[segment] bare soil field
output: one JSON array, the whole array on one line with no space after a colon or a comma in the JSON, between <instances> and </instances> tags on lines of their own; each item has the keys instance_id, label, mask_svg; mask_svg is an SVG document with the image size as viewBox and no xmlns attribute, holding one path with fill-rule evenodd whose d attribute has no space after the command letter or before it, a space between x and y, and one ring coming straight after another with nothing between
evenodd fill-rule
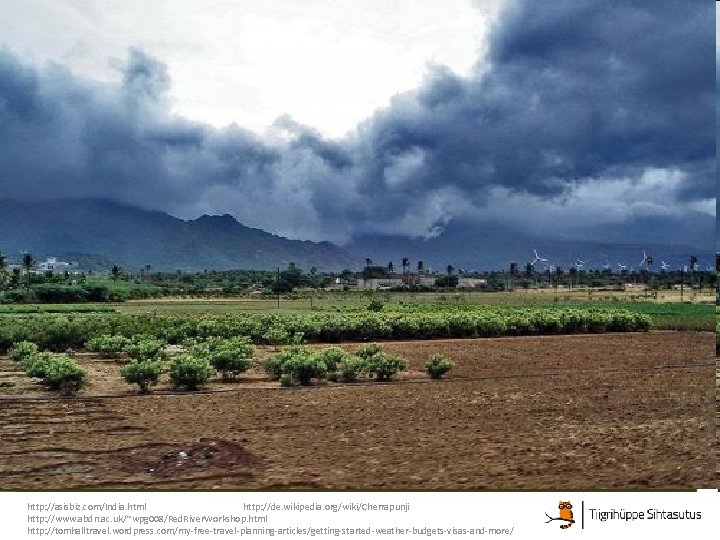
<instances>
[{"instance_id":1,"label":"bare soil field","mask_svg":"<svg viewBox=\"0 0 720 540\"><path fill-rule=\"evenodd\" d=\"M714 334L709 332L654 332L644 333L385 343L385 350L406 355L411 367L392 383L325 384L304 388L283 389L255 370L233 383L211 382L201 394L175 393L163 381L150 396L140 396L119 377L117 362L80 354L77 360L88 369L89 385L74 398L62 398L42 389L14 369L7 358L0 359L0 489L543 489L681 489L717 486ZM435 351L453 358L457 365L444 380L432 381L423 371L424 359ZM258 350L260 359L271 347Z\"/></svg>"}]
</instances>

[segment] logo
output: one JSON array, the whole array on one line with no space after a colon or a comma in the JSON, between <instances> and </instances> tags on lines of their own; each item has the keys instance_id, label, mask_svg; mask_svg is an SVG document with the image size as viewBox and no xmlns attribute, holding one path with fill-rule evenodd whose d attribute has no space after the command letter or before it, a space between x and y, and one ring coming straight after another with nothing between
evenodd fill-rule
<instances>
[{"instance_id":1,"label":"logo","mask_svg":"<svg viewBox=\"0 0 720 540\"><path fill-rule=\"evenodd\" d=\"M546 513L545 514L549 519L544 523L549 523L553 521L562 521L567 523L560 525L560 529L566 529L570 528L575 521L573 518L572 505L570 501L560 501L558 506L559 512L559 517L552 517Z\"/></svg>"}]
</instances>

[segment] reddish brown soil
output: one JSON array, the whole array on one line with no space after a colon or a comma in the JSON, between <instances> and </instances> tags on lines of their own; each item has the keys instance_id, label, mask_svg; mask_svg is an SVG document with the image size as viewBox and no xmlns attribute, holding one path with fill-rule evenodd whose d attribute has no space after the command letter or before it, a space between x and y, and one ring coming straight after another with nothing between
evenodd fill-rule
<instances>
[{"instance_id":1,"label":"reddish brown soil","mask_svg":"<svg viewBox=\"0 0 720 540\"><path fill-rule=\"evenodd\" d=\"M341 489L637 489L718 487L715 460L715 372L712 333L654 332L643 334L622 334L387 343L385 349L408 356L411 368L391 384L324 385L284 390L254 371L233 384L214 381L206 387L212 393L172 394L164 381L151 396L138 396L117 376L118 363L81 355L78 360L89 369L90 384L74 399L63 399L40 389L21 374L12 374L10 360L0 359L0 380L17 384L0 388L0 488L5 489L221 488L226 489L328 488ZM457 362L445 381L432 381L421 371L425 357L439 351Z\"/></svg>"}]
</instances>

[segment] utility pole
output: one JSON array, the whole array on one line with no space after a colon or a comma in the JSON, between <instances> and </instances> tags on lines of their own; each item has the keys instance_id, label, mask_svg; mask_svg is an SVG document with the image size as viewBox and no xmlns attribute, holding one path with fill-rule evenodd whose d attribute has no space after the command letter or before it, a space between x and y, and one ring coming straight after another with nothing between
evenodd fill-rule
<instances>
[{"instance_id":1,"label":"utility pole","mask_svg":"<svg viewBox=\"0 0 720 540\"><path fill-rule=\"evenodd\" d=\"M277 295L277 308L279 311L280 307L280 289L279 285L280 281L280 267L278 264L277 268L276 283L278 297Z\"/></svg>"},{"instance_id":2,"label":"utility pole","mask_svg":"<svg viewBox=\"0 0 720 540\"><path fill-rule=\"evenodd\" d=\"M681 302L683 302L684 294L684 266L682 266L680 270L680 282L681 298Z\"/></svg>"}]
</instances>

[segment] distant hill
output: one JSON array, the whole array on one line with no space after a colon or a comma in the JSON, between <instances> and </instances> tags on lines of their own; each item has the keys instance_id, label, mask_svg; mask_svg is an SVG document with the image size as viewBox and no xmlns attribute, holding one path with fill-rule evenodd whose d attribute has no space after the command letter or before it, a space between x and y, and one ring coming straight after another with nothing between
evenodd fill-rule
<instances>
[{"instance_id":1,"label":"distant hill","mask_svg":"<svg viewBox=\"0 0 720 540\"><path fill-rule=\"evenodd\" d=\"M478 224L459 221L451 222L439 236L427 240L385 235L368 235L357 238L342 248L330 243L291 240L243 225L230 215L216 216L205 215L193 220L182 220L160 211L150 211L105 200L75 199L46 202L21 202L0 198L0 250L15 258L23 251L30 251L38 259L49 255L99 268L116 263L131 271L149 264L154 270L253 269L272 269L293 262L306 271L314 266L321 270L360 269L368 256L377 265L385 266L391 260L398 270L403 257L409 257L413 270L420 259L432 270L444 271L447 265L469 270L508 269L510 262L517 262L521 269L532 259L534 249L549 259L549 264L566 268L579 258L589 267L598 268L608 262L615 271L619 262L637 270L644 249L654 257L658 270L662 259L676 268L694 255L700 258L702 268L714 264L714 218L700 214L687 216L682 223L669 219L606 228L598 231L565 231L584 240L543 237L494 223ZM650 229L656 232L653 242L643 242L642 231ZM683 242L688 230L693 231L693 243Z\"/></svg>"},{"instance_id":2,"label":"distant hill","mask_svg":"<svg viewBox=\"0 0 720 540\"><path fill-rule=\"evenodd\" d=\"M578 258L585 262L587 268L600 268L608 262L616 272L618 262L637 270L644 250L655 258L655 268L660 270L660 262L664 260L676 269L682 264L687 264L690 255L700 257L701 266L714 265L713 245L714 219L708 216L704 221L693 215L693 223L698 222L697 243L683 244L678 234L672 234L673 224L671 220L655 226L657 234L653 240L643 242L635 232L641 228L629 225L624 228L614 226L605 237L589 232L583 240L541 237L494 223L476 224L465 222L451 222L439 236L428 239L410 239L400 236L369 235L358 238L345 247L363 260L369 256L375 264L384 266L391 260L397 268L404 256L410 258L412 270L416 268L417 261L422 260L426 267L443 272L448 264L464 269L500 270L508 268L511 262L517 262L521 269L534 257L533 250L537 250L540 255L549 259L548 264L569 268ZM541 271L545 263L538 263L537 268Z\"/></svg>"},{"instance_id":3,"label":"distant hill","mask_svg":"<svg viewBox=\"0 0 720 540\"><path fill-rule=\"evenodd\" d=\"M44 202L21 202L0 198L0 250L15 256L24 250L33 253L36 259L50 255L73 254L94 254L130 269L137 269L149 263L155 270L174 270L193 271L205 269L274 269L279 265L285 268L290 261L307 270L314 266L321 270L338 270L358 266L360 262L347 252L331 243L289 240L260 230L244 226L231 216L203 216L194 220L184 221L163 212L146 210L105 200L75 199Z\"/></svg>"}]
</instances>

